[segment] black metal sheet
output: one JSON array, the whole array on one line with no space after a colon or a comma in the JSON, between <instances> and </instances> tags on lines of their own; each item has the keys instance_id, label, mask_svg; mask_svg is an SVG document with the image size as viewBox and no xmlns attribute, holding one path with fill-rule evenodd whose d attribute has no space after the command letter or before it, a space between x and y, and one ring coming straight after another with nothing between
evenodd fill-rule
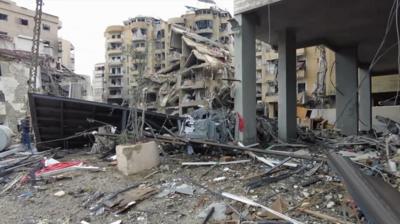
<instances>
[{"instance_id":1,"label":"black metal sheet","mask_svg":"<svg viewBox=\"0 0 400 224\"><path fill-rule=\"evenodd\" d=\"M126 107L95 102L61 97L29 93L29 103L33 128L35 135L38 148L41 150L54 147L64 147L68 148L81 147L90 142L90 136L76 138L65 140L58 140L67 138L77 133L96 129L103 125L96 122L92 123L87 121L90 119L107 123L117 127L117 130L120 131L125 128L128 114L130 109ZM146 119L149 123L156 124L160 127L164 126L170 129L177 126L179 121L184 118L154 112L146 111L145 114ZM139 116L143 110L138 110ZM157 131L162 132L162 130Z\"/></svg>"}]
</instances>

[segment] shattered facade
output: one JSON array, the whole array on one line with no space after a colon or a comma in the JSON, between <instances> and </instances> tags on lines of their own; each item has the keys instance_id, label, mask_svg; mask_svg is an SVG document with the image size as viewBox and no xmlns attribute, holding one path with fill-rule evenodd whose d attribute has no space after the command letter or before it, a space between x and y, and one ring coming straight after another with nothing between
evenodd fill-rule
<instances>
[{"instance_id":1,"label":"shattered facade","mask_svg":"<svg viewBox=\"0 0 400 224\"><path fill-rule=\"evenodd\" d=\"M333 83L335 82L335 59L334 52L322 46L320 47L316 47L302 48L297 50L297 88L296 92L297 96L297 103L300 105L308 105L313 108L318 104L314 101L323 101L328 108L334 106L335 87ZM278 91L278 83L277 79L278 75L278 54L268 45L260 41L257 41L256 50L257 92L258 96L257 100L265 109L265 113L271 118L277 117ZM320 53L323 48L324 53Z\"/></svg>"},{"instance_id":2,"label":"shattered facade","mask_svg":"<svg viewBox=\"0 0 400 224\"><path fill-rule=\"evenodd\" d=\"M232 45L231 26L228 21L232 17L228 12L212 7L207 9L196 9L180 17L168 19L168 22L150 17L136 17L125 21L123 26L121 25L110 26L105 30L106 44L105 79L104 100L111 103L126 103L132 99L133 89L137 87L139 81L145 76L149 76L159 72L166 74L166 71L177 66L181 61L181 53L171 46L171 35L173 24L185 27L189 31L202 37L227 45ZM155 108L154 87L149 87L150 91L147 93L149 104L150 109L154 109L165 111L164 108ZM178 107L177 102L173 106ZM167 86L163 85L164 91Z\"/></svg>"}]
</instances>

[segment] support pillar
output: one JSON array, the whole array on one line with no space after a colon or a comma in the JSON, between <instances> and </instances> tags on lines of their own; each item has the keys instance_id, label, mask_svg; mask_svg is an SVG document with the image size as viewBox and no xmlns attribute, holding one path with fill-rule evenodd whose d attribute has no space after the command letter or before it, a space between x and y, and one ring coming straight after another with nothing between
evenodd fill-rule
<instances>
[{"instance_id":1,"label":"support pillar","mask_svg":"<svg viewBox=\"0 0 400 224\"><path fill-rule=\"evenodd\" d=\"M372 102L371 93L372 95L371 86L371 76L366 69L359 69L359 123L359 127L360 131L370 131L372 128Z\"/></svg>"},{"instance_id":2,"label":"support pillar","mask_svg":"<svg viewBox=\"0 0 400 224\"><path fill-rule=\"evenodd\" d=\"M358 114L358 77L357 54L357 47L350 47L348 48L341 49L336 52L336 89L337 87L336 96L336 127L341 130L342 134L347 135L358 135L358 121L359 123Z\"/></svg>"},{"instance_id":3,"label":"support pillar","mask_svg":"<svg viewBox=\"0 0 400 224\"><path fill-rule=\"evenodd\" d=\"M295 34L292 30L287 30L280 33L279 37L278 48L279 57L278 70L278 130L279 138L284 141L288 142L296 139L297 135L296 110L296 39Z\"/></svg>"},{"instance_id":4,"label":"support pillar","mask_svg":"<svg viewBox=\"0 0 400 224\"><path fill-rule=\"evenodd\" d=\"M235 55L234 59L235 67L235 78L242 81L237 83L235 95L235 111L239 113L242 117L244 121L244 128L243 132L236 130L236 139L243 142L246 145L256 143L256 75L255 28L254 22L248 16L241 14L234 17L238 22L239 26L235 33Z\"/></svg>"}]
</instances>

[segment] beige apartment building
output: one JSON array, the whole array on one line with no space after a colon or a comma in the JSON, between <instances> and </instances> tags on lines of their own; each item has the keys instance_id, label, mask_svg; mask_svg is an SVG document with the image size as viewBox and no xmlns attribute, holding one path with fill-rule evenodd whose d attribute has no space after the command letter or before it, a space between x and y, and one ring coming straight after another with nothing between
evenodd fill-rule
<instances>
[{"instance_id":1,"label":"beige apartment building","mask_svg":"<svg viewBox=\"0 0 400 224\"><path fill-rule=\"evenodd\" d=\"M58 45L58 62L64 66L71 71L74 71L75 69L75 56L74 51L75 49L73 44L69 41L62 38L59 38Z\"/></svg>"},{"instance_id":2,"label":"beige apartment building","mask_svg":"<svg viewBox=\"0 0 400 224\"><path fill-rule=\"evenodd\" d=\"M0 34L13 38L17 48L17 50L31 51L34 22L34 17L35 11L23 7L17 6L15 2L7 0L0 0ZM42 16L41 45L41 52L49 55L55 58L58 54L58 30L62 27L61 22L57 16L51 15L44 12Z\"/></svg>"},{"instance_id":3,"label":"beige apartment building","mask_svg":"<svg viewBox=\"0 0 400 224\"><path fill-rule=\"evenodd\" d=\"M158 71L166 67L166 52L167 46L165 42L166 22L152 17L136 17L128 20L124 21L124 25L116 25L107 27L105 32L106 46L105 77L105 91L104 96L107 102L120 104L125 100L127 103L128 97L134 87L138 86L138 75L150 74Z\"/></svg>"},{"instance_id":4,"label":"beige apartment building","mask_svg":"<svg viewBox=\"0 0 400 224\"><path fill-rule=\"evenodd\" d=\"M16 130L17 121L26 115L27 107L27 98L29 73L32 60L31 55L34 20L35 11L16 5L16 3L8 0L0 0L0 95L3 97L0 101L0 123L8 125L14 130ZM35 85L39 93L82 99L90 99L90 83L87 76L75 74L73 71L73 46L68 42L63 40L59 42L58 31L61 27L61 23L58 17L43 12L41 28L41 38L39 48L39 62L38 75Z\"/></svg>"},{"instance_id":5,"label":"beige apartment building","mask_svg":"<svg viewBox=\"0 0 400 224\"><path fill-rule=\"evenodd\" d=\"M313 47L297 49L297 99L299 105L307 104L313 101L319 100L309 106L313 106L318 102L320 107L329 107L329 104L334 104L335 86L335 59L334 52L327 48L322 47ZM265 112L270 118L277 117L278 99L278 85L277 81L278 71L278 54L269 45L257 40L256 43L256 59L257 101L260 107L264 107Z\"/></svg>"},{"instance_id":6,"label":"beige apartment building","mask_svg":"<svg viewBox=\"0 0 400 224\"><path fill-rule=\"evenodd\" d=\"M93 100L99 102L103 102L104 83L105 65L104 63L98 63L96 64L95 65L92 80L92 86L93 96Z\"/></svg>"},{"instance_id":7,"label":"beige apartment building","mask_svg":"<svg viewBox=\"0 0 400 224\"><path fill-rule=\"evenodd\" d=\"M206 9L198 9L187 13L179 17L169 19L167 22L162 20L151 17L142 17L140 16L124 21L124 25L115 25L107 27L105 34L106 43L105 78L104 97L107 102L120 104L128 101L133 89L138 86L137 77L144 74L152 74L160 71L180 62L181 58L180 54L176 50L171 48L171 28L173 24L182 26L189 30L201 36L226 45L232 45L231 27L228 21L232 17L228 12L215 8L210 8Z\"/></svg>"}]
</instances>

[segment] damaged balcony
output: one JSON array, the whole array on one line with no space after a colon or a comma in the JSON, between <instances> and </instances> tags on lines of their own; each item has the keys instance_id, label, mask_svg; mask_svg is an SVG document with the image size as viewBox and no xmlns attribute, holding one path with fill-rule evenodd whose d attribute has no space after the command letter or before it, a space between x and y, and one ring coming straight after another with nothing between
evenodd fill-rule
<instances>
[{"instance_id":1,"label":"damaged balcony","mask_svg":"<svg viewBox=\"0 0 400 224\"><path fill-rule=\"evenodd\" d=\"M195 29L197 34L201 35L208 34L212 34L213 32L213 20L199 20L195 22Z\"/></svg>"}]
</instances>

